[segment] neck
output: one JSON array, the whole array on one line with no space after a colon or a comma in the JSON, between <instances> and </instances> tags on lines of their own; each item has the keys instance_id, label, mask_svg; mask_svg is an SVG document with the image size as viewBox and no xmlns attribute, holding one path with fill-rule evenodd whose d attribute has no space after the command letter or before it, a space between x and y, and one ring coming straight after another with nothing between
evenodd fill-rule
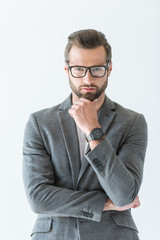
<instances>
[{"instance_id":1,"label":"neck","mask_svg":"<svg viewBox=\"0 0 160 240\"><path fill-rule=\"evenodd\" d=\"M105 98L105 93L102 93L98 99L97 100L97 112L98 114L104 102Z\"/></svg>"}]
</instances>

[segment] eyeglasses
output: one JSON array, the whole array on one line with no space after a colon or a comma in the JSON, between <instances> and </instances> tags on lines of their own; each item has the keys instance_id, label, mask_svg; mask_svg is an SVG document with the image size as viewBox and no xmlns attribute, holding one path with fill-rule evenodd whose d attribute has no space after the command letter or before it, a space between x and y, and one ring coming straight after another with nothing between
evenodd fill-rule
<instances>
[{"instance_id":1,"label":"eyeglasses","mask_svg":"<svg viewBox=\"0 0 160 240\"><path fill-rule=\"evenodd\" d=\"M82 66L69 66L69 62L67 62L69 70L70 70L71 74L74 78L81 78L85 76L87 72L88 69L92 77L99 78L103 77L106 73L107 68L108 69L110 62L111 61L107 61L107 65L106 66L102 66L100 65L88 67Z\"/></svg>"}]
</instances>

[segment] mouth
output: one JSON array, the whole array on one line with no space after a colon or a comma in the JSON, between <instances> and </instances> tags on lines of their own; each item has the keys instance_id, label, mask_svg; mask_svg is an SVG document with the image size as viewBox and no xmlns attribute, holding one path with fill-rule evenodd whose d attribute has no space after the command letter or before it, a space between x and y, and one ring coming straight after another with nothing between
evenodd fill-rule
<instances>
[{"instance_id":1,"label":"mouth","mask_svg":"<svg viewBox=\"0 0 160 240\"><path fill-rule=\"evenodd\" d=\"M87 92L97 91L96 90L96 88L94 87L81 87L80 90Z\"/></svg>"}]
</instances>

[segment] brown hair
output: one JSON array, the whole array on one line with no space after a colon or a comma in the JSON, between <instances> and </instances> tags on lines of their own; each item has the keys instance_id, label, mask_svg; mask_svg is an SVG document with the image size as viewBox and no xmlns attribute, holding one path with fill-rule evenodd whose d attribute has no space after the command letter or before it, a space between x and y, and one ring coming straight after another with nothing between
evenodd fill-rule
<instances>
[{"instance_id":1,"label":"brown hair","mask_svg":"<svg viewBox=\"0 0 160 240\"><path fill-rule=\"evenodd\" d=\"M106 52L106 61L111 61L112 55L111 51L111 47L108 42L105 36L102 32L92 29L84 29L86 30L81 30L74 32L68 36L68 42L66 46L64 54L65 58L65 62L69 61L69 53L73 45L74 46L75 46L86 49L92 49L101 46L103 46Z\"/></svg>"}]
</instances>

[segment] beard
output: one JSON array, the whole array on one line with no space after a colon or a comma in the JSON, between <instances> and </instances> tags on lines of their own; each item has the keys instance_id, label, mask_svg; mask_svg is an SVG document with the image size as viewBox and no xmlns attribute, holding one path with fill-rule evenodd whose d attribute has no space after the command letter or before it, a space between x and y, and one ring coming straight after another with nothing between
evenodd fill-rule
<instances>
[{"instance_id":1,"label":"beard","mask_svg":"<svg viewBox=\"0 0 160 240\"><path fill-rule=\"evenodd\" d=\"M76 94L78 98L84 98L89 100L92 101L96 99L104 92L107 87L108 83L108 77L106 77L106 79L102 86L100 88L97 86L93 84L87 85L88 84L82 85L80 85L77 89L76 87L70 78L69 76L69 83L72 91ZM95 93L87 92L89 93L81 93L81 89L82 87L86 87L89 88L94 87L96 91Z\"/></svg>"}]
</instances>

